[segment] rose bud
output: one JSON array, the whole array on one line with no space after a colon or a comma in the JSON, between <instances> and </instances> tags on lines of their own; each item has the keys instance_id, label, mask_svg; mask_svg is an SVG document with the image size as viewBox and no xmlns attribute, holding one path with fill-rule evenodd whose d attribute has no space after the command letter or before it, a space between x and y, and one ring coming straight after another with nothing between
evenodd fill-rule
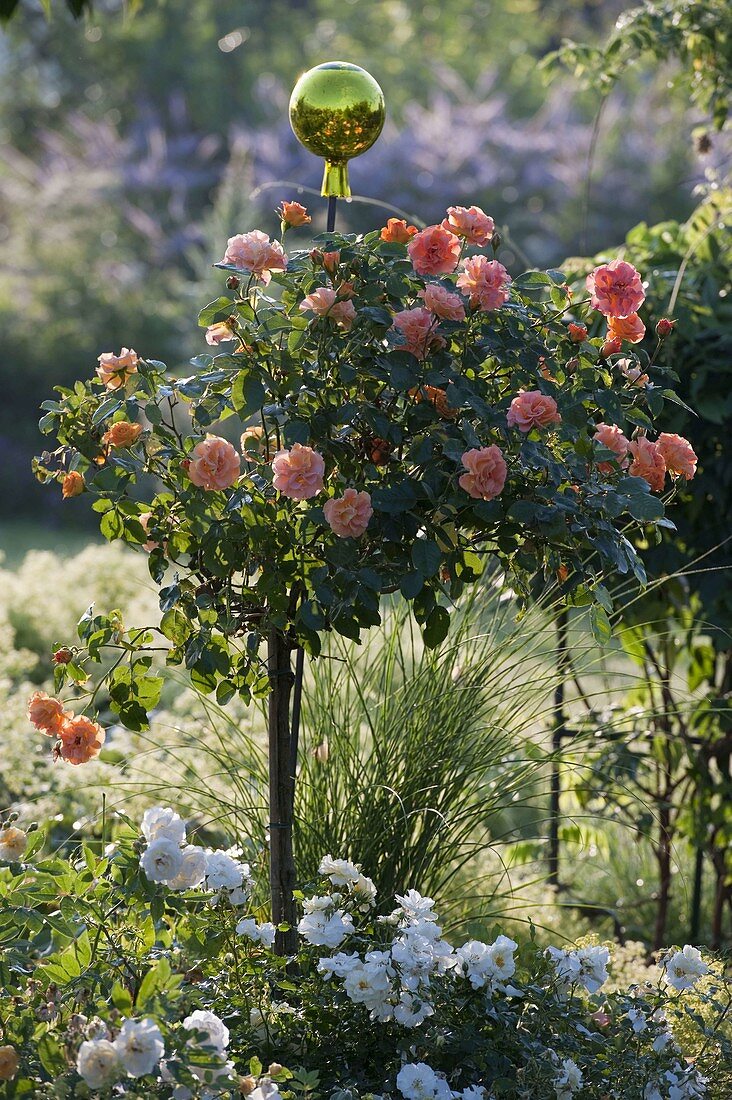
<instances>
[{"instance_id":1,"label":"rose bud","mask_svg":"<svg viewBox=\"0 0 732 1100\"><path fill-rule=\"evenodd\" d=\"M297 227L308 224L312 221L311 217L307 214L306 208L296 201L283 201L280 206L276 211L282 223L283 229L287 227Z\"/></svg>"},{"instance_id":2,"label":"rose bud","mask_svg":"<svg viewBox=\"0 0 732 1100\"><path fill-rule=\"evenodd\" d=\"M570 340L575 343L582 343L587 338L588 332L586 325L570 322L568 326L568 332Z\"/></svg>"},{"instance_id":3,"label":"rose bud","mask_svg":"<svg viewBox=\"0 0 732 1100\"><path fill-rule=\"evenodd\" d=\"M226 281L226 285L228 289L232 290L236 290L240 285L240 279L235 275L230 275Z\"/></svg>"},{"instance_id":4,"label":"rose bud","mask_svg":"<svg viewBox=\"0 0 732 1100\"><path fill-rule=\"evenodd\" d=\"M73 657L72 651L67 647L62 647L53 653L52 660L55 665L67 664L71 662Z\"/></svg>"},{"instance_id":5,"label":"rose bud","mask_svg":"<svg viewBox=\"0 0 732 1100\"><path fill-rule=\"evenodd\" d=\"M606 339L606 340L601 349L600 356L601 359L606 359L611 355L619 353L622 348L622 340L618 337Z\"/></svg>"},{"instance_id":6,"label":"rose bud","mask_svg":"<svg viewBox=\"0 0 732 1100\"><path fill-rule=\"evenodd\" d=\"M282 1073L284 1067L280 1063L274 1062L269 1065L268 1069L268 1073L270 1077L275 1077Z\"/></svg>"},{"instance_id":7,"label":"rose bud","mask_svg":"<svg viewBox=\"0 0 732 1100\"><path fill-rule=\"evenodd\" d=\"M674 329L676 322L675 320L666 318L661 318L656 325L656 333L659 338L662 339L668 336Z\"/></svg>"},{"instance_id":8,"label":"rose bud","mask_svg":"<svg viewBox=\"0 0 732 1100\"><path fill-rule=\"evenodd\" d=\"M335 274L340 262L340 251L336 250L323 253L322 258L323 267L331 276Z\"/></svg>"},{"instance_id":9,"label":"rose bud","mask_svg":"<svg viewBox=\"0 0 732 1100\"><path fill-rule=\"evenodd\" d=\"M491 245L494 253L497 253L499 249L502 242L501 237L499 233L494 231L491 238Z\"/></svg>"},{"instance_id":10,"label":"rose bud","mask_svg":"<svg viewBox=\"0 0 732 1100\"><path fill-rule=\"evenodd\" d=\"M370 441L369 448L370 458L374 465L385 465L388 461L390 455L393 448L392 444L380 437L375 437Z\"/></svg>"},{"instance_id":11,"label":"rose bud","mask_svg":"<svg viewBox=\"0 0 732 1100\"><path fill-rule=\"evenodd\" d=\"M312 263L316 266L322 266L323 262L323 253L320 249L314 248L309 253L309 257Z\"/></svg>"}]
</instances>

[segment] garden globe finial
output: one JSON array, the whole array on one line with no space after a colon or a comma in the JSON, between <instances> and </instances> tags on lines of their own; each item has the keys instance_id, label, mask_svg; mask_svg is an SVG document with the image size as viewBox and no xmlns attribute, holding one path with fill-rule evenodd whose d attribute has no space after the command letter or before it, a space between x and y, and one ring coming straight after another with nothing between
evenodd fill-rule
<instances>
[{"instance_id":1,"label":"garden globe finial","mask_svg":"<svg viewBox=\"0 0 732 1100\"><path fill-rule=\"evenodd\" d=\"M290 123L297 138L307 150L326 159L321 194L330 197L347 197L351 194L348 176L348 161L368 150L380 135L385 119L385 105L383 93L377 81L364 69L346 62L336 61L318 65L301 75L292 92L289 108Z\"/></svg>"}]
</instances>

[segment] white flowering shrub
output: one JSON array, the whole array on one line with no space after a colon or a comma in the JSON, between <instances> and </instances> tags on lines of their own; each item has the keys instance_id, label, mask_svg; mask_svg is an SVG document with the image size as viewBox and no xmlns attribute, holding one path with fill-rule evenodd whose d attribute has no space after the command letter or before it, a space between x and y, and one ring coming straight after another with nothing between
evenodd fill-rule
<instances>
[{"instance_id":1,"label":"white flowering shrub","mask_svg":"<svg viewBox=\"0 0 732 1100\"><path fill-rule=\"evenodd\" d=\"M672 950L659 962L655 980L609 991L613 956L605 944L538 946L533 939L520 943L497 930L483 942L445 935L432 899L409 888L386 916L378 916L375 886L356 863L326 855L310 893L300 895L297 955L287 960L272 952L276 927L261 919L258 851L211 849L176 811L160 806L147 810L139 827L129 819L115 821L111 840L81 847L68 861L44 853L44 830L25 831L17 820L0 832L0 1096L161 1098L180 1099L251 1096L255 1100L359 1100L376 1096L397 1100L572 1100L678 1100L729 1096L731 1045L718 1025L732 1006L732 989L715 964L692 945ZM696 1029L694 1043L675 1023L687 1017Z\"/></svg>"}]
</instances>

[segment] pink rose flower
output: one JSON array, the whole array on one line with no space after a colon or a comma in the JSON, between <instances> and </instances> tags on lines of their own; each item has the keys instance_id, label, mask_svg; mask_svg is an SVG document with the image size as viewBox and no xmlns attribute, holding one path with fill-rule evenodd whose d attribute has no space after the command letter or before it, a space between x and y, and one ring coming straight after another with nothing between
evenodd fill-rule
<instances>
[{"instance_id":1,"label":"pink rose flower","mask_svg":"<svg viewBox=\"0 0 732 1100\"><path fill-rule=\"evenodd\" d=\"M419 360L423 360L433 345L444 346L444 341L437 331L435 315L428 309L423 307L418 307L408 310L404 310L394 315L393 326L404 338L404 343L400 344L399 349L410 352Z\"/></svg>"},{"instance_id":2,"label":"pink rose flower","mask_svg":"<svg viewBox=\"0 0 732 1100\"><path fill-rule=\"evenodd\" d=\"M106 738L105 730L96 722L83 715L72 716L66 719L61 728L60 733L61 742L60 749L60 755L66 762L76 766L87 762L99 755Z\"/></svg>"},{"instance_id":3,"label":"pink rose flower","mask_svg":"<svg viewBox=\"0 0 732 1100\"><path fill-rule=\"evenodd\" d=\"M418 231L417 227L408 225L406 221L401 219L391 218L387 220L387 225L380 231L380 238L386 242L408 244L412 237L416 235Z\"/></svg>"},{"instance_id":4,"label":"pink rose flower","mask_svg":"<svg viewBox=\"0 0 732 1100\"><path fill-rule=\"evenodd\" d=\"M686 480L690 480L695 476L698 459L690 443L684 437L670 433L661 433L657 439L656 446L666 465L667 470L671 475L684 477Z\"/></svg>"},{"instance_id":5,"label":"pink rose flower","mask_svg":"<svg viewBox=\"0 0 732 1100\"><path fill-rule=\"evenodd\" d=\"M61 701L41 691L35 691L28 700L27 715L33 726L40 731L50 736L57 736L64 721L68 716Z\"/></svg>"},{"instance_id":6,"label":"pink rose flower","mask_svg":"<svg viewBox=\"0 0 732 1100\"><path fill-rule=\"evenodd\" d=\"M220 437L208 436L194 447L186 464L188 475L193 484L207 490L221 490L231 486L237 481L240 475L240 456L231 443Z\"/></svg>"},{"instance_id":7,"label":"pink rose flower","mask_svg":"<svg viewBox=\"0 0 732 1100\"><path fill-rule=\"evenodd\" d=\"M523 432L527 433L533 429L560 423L561 419L556 402L553 398L536 391L522 391L512 401L507 414L507 422L510 427L517 427Z\"/></svg>"},{"instance_id":8,"label":"pink rose flower","mask_svg":"<svg viewBox=\"0 0 732 1100\"><path fill-rule=\"evenodd\" d=\"M229 238L226 251L221 263L231 265L255 275L266 285L270 282L272 272L283 271L287 269L287 257L280 243L272 240L258 229L245 234L239 234Z\"/></svg>"},{"instance_id":9,"label":"pink rose flower","mask_svg":"<svg viewBox=\"0 0 732 1100\"><path fill-rule=\"evenodd\" d=\"M617 361L616 365L625 379L633 385L639 387L648 384L650 380L648 375L642 371L642 368L629 359L624 358Z\"/></svg>"},{"instance_id":10,"label":"pink rose flower","mask_svg":"<svg viewBox=\"0 0 732 1100\"><path fill-rule=\"evenodd\" d=\"M350 330L356 315L356 310L351 300L339 300L335 290L331 288L322 287L317 289L303 299L299 306L300 310L304 312L313 312L319 316L326 316L345 330Z\"/></svg>"},{"instance_id":11,"label":"pink rose flower","mask_svg":"<svg viewBox=\"0 0 732 1100\"><path fill-rule=\"evenodd\" d=\"M469 296L470 305L486 311L497 309L505 303L509 296L508 286L511 282L511 278L505 267L496 260L489 261L484 255L467 258L463 263L463 271L457 279L457 286Z\"/></svg>"},{"instance_id":12,"label":"pink rose flower","mask_svg":"<svg viewBox=\"0 0 732 1100\"><path fill-rule=\"evenodd\" d=\"M461 245L460 239L453 233L439 225L435 225L426 228L413 236L408 246L408 254L418 275L435 275L452 273L457 266L460 257Z\"/></svg>"},{"instance_id":13,"label":"pink rose flower","mask_svg":"<svg viewBox=\"0 0 732 1100\"><path fill-rule=\"evenodd\" d=\"M205 337L207 344L212 346L216 346L222 342L227 342L236 339L236 335L226 322L218 322L207 327Z\"/></svg>"},{"instance_id":14,"label":"pink rose flower","mask_svg":"<svg viewBox=\"0 0 732 1100\"><path fill-rule=\"evenodd\" d=\"M358 538L362 536L366 530L373 511L370 494L364 491L360 492L353 488L347 488L342 497L328 500L325 504L323 509L326 520L333 531L338 537L345 538L349 537Z\"/></svg>"},{"instance_id":15,"label":"pink rose flower","mask_svg":"<svg viewBox=\"0 0 732 1100\"><path fill-rule=\"evenodd\" d=\"M644 338L646 329L643 322L636 313L632 313L625 317L608 317L608 338L612 340L625 340L631 343L638 343Z\"/></svg>"},{"instance_id":16,"label":"pink rose flower","mask_svg":"<svg viewBox=\"0 0 732 1100\"><path fill-rule=\"evenodd\" d=\"M324 458L320 454L308 446L295 443L290 450L281 450L274 456L272 463L274 488L291 499L300 500L312 498L322 490L325 468Z\"/></svg>"},{"instance_id":17,"label":"pink rose flower","mask_svg":"<svg viewBox=\"0 0 732 1100\"><path fill-rule=\"evenodd\" d=\"M666 463L656 443L642 436L629 443L629 452L633 459L629 468L629 474L645 479L654 491L662 491L665 483Z\"/></svg>"},{"instance_id":18,"label":"pink rose flower","mask_svg":"<svg viewBox=\"0 0 732 1100\"><path fill-rule=\"evenodd\" d=\"M627 465L627 457L629 446L629 441L625 436L620 428L615 425L610 425L600 422L596 427L593 439L616 455L617 459L621 466ZM604 473L612 472L614 466L608 462L602 462L597 465L599 470Z\"/></svg>"},{"instance_id":19,"label":"pink rose flower","mask_svg":"<svg viewBox=\"0 0 732 1100\"><path fill-rule=\"evenodd\" d=\"M491 500L499 495L503 490L507 475L507 466L501 450L496 444L485 447L472 449L465 452L461 459L463 465L468 472L459 478L460 487L475 499Z\"/></svg>"},{"instance_id":20,"label":"pink rose flower","mask_svg":"<svg viewBox=\"0 0 732 1100\"><path fill-rule=\"evenodd\" d=\"M123 387L128 378L138 370L139 357L134 350L123 347L118 356L110 352L101 354L98 358L98 365L96 372L101 381L105 384L109 391Z\"/></svg>"},{"instance_id":21,"label":"pink rose flower","mask_svg":"<svg viewBox=\"0 0 732 1100\"><path fill-rule=\"evenodd\" d=\"M450 292L438 284L428 284L418 295L423 299L425 307L438 317L444 319L456 321L461 321L465 319L465 309L463 301L459 295Z\"/></svg>"},{"instance_id":22,"label":"pink rose flower","mask_svg":"<svg viewBox=\"0 0 732 1100\"><path fill-rule=\"evenodd\" d=\"M494 222L493 218L485 214L481 208L475 206L467 207L448 207L447 217L442 223L442 227L463 238L470 244L481 246L485 245L491 240L494 229Z\"/></svg>"},{"instance_id":23,"label":"pink rose flower","mask_svg":"<svg viewBox=\"0 0 732 1100\"><path fill-rule=\"evenodd\" d=\"M637 311L645 299L640 275L633 265L625 261L618 259L608 264L598 266L586 279L586 286L591 296L591 306L604 314L617 318L624 318Z\"/></svg>"},{"instance_id":24,"label":"pink rose flower","mask_svg":"<svg viewBox=\"0 0 732 1100\"><path fill-rule=\"evenodd\" d=\"M146 534L149 532L150 524L153 518L153 512L147 511L142 513L137 517L139 522ZM160 545L156 540L150 539L142 544L144 550L149 553L155 549Z\"/></svg>"}]
</instances>

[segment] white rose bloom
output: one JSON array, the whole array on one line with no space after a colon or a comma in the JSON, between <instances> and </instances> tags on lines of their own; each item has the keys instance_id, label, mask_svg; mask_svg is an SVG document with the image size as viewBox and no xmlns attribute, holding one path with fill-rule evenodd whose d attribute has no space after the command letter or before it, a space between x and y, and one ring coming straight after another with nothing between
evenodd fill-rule
<instances>
[{"instance_id":1,"label":"white rose bloom","mask_svg":"<svg viewBox=\"0 0 732 1100\"><path fill-rule=\"evenodd\" d=\"M376 887L373 881L363 874L359 874L358 878L353 885L353 894L361 910L365 911L375 905L377 893Z\"/></svg>"},{"instance_id":2,"label":"white rose bloom","mask_svg":"<svg viewBox=\"0 0 732 1100\"><path fill-rule=\"evenodd\" d=\"M268 1081L263 1082L249 1094L249 1100L277 1100L281 1095L277 1086L274 1082Z\"/></svg>"},{"instance_id":3,"label":"white rose bloom","mask_svg":"<svg viewBox=\"0 0 732 1100\"><path fill-rule=\"evenodd\" d=\"M150 844L161 837L175 842L180 846L184 844L186 839L186 828L183 819L170 808L158 806L145 811L141 825L141 831Z\"/></svg>"},{"instance_id":4,"label":"white rose bloom","mask_svg":"<svg viewBox=\"0 0 732 1100\"><path fill-rule=\"evenodd\" d=\"M437 917L434 911L434 900L423 896L416 890L411 889L403 896L397 895L395 899L401 908L401 913L410 921L421 919L429 921L436 921Z\"/></svg>"},{"instance_id":5,"label":"white rose bloom","mask_svg":"<svg viewBox=\"0 0 732 1100\"><path fill-rule=\"evenodd\" d=\"M207 1010L196 1010L183 1020L183 1027L188 1030L193 1030L205 1034L206 1038L203 1041L205 1045L213 1047L222 1053L228 1045L230 1036L229 1030L220 1018L212 1012Z\"/></svg>"},{"instance_id":6,"label":"white rose bloom","mask_svg":"<svg viewBox=\"0 0 732 1100\"><path fill-rule=\"evenodd\" d=\"M167 883L176 879L182 868L183 862L182 850L176 841L164 837L160 837L151 842L141 857L140 864L148 879L153 882Z\"/></svg>"},{"instance_id":7,"label":"white rose bloom","mask_svg":"<svg viewBox=\"0 0 732 1100\"><path fill-rule=\"evenodd\" d=\"M340 952L328 958L322 958L318 961L317 968L320 973L328 977L336 976L343 978L350 971L360 966L361 960L358 954L347 954L343 952Z\"/></svg>"},{"instance_id":8,"label":"white rose bloom","mask_svg":"<svg viewBox=\"0 0 732 1100\"><path fill-rule=\"evenodd\" d=\"M259 924L252 918L242 919L237 925L236 930L237 934L254 942L261 944L270 949L274 943L276 935L276 926L270 922Z\"/></svg>"},{"instance_id":9,"label":"white rose bloom","mask_svg":"<svg viewBox=\"0 0 732 1100\"><path fill-rule=\"evenodd\" d=\"M126 1019L123 1023L119 1033L112 1044L125 1071L132 1077L139 1077L152 1073L164 1054L164 1046L162 1034L152 1019L146 1018L140 1020Z\"/></svg>"},{"instance_id":10,"label":"white rose bloom","mask_svg":"<svg viewBox=\"0 0 732 1100\"><path fill-rule=\"evenodd\" d=\"M440 1077L425 1063L412 1063L402 1067L397 1076L396 1083L398 1088L406 1100L451 1100L452 1094L449 1086L444 1078Z\"/></svg>"},{"instance_id":11,"label":"white rose bloom","mask_svg":"<svg viewBox=\"0 0 732 1100\"><path fill-rule=\"evenodd\" d=\"M223 889L234 890L243 885L245 868L225 852L220 851L207 852L206 875L206 885L209 890L216 891Z\"/></svg>"},{"instance_id":12,"label":"white rose bloom","mask_svg":"<svg viewBox=\"0 0 732 1100\"><path fill-rule=\"evenodd\" d=\"M401 991L399 1003L394 1008L393 1014L396 1022L405 1027L412 1028L419 1026L426 1019L434 1014L434 1009L426 999L415 997L411 992ZM474 1099L481 1100L482 1093Z\"/></svg>"},{"instance_id":13,"label":"white rose bloom","mask_svg":"<svg viewBox=\"0 0 732 1100\"><path fill-rule=\"evenodd\" d=\"M455 951L456 968L469 979L473 988L477 989L507 980L515 973L515 961L512 953L517 949L518 943L501 934L493 943L488 945L478 941L470 941Z\"/></svg>"},{"instance_id":14,"label":"white rose bloom","mask_svg":"<svg viewBox=\"0 0 732 1100\"><path fill-rule=\"evenodd\" d=\"M549 947L545 953L553 960L558 979L565 989L574 984L580 984L591 993L597 992L608 978L607 967L610 958L608 947L595 946L571 950Z\"/></svg>"},{"instance_id":15,"label":"white rose bloom","mask_svg":"<svg viewBox=\"0 0 732 1100\"><path fill-rule=\"evenodd\" d=\"M328 855L322 859L318 869L319 874L328 877L334 885L345 886L353 886L361 876L360 867L346 860L336 859Z\"/></svg>"},{"instance_id":16,"label":"white rose bloom","mask_svg":"<svg viewBox=\"0 0 732 1100\"><path fill-rule=\"evenodd\" d=\"M7 862L16 862L22 857L27 845L27 836L24 831L14 826L8 826L0 829L0 861Z\"/></svg>"},{"instance_id":17,"label":"white rose bloom","mask_svg":"<svg viewBox=\"0 0 732 1100\"><path fill-rule=\"evenodd\" d=\"M668 1084L668 1100L696 1100L707 1096L707 1088L708 1078L703 1076L693 1067L686 1067L677 1062L672 1069L667 1071L664 1076Z\"/></svg>"},{"instance_id":18,"label":"white rose bloom","mask_svg":"<svg viewBox=\"0 0 732 1100\"><path fill-rule=\"evenodd\" d=\"M471 1086L461 1091L460 1095L462 1100L484 1100L486 1093L484 1086Z\"/></svg>"},{"instance_id":19,"label":"white rose bloom","mask_svg":"<svg viewBox=\"0 0 732 1100\"><path fill-rule=\"evenodd\" d=\"M634 1032L638 1034L645 1030L647 1026L647 1019L645 1013L638 1009L632 1008L627 1011L627 1017L631 1024Z\"/></svg>"},{"instance_id":20,"label":"white rose bloom","mask_svg":"<svg viewBox=\"0 0 732 1100\"><path fill-rule=\"evenodd\" d=\"M704 962L699 950L691 945L685 945L683 949L668 957L665 962L664 981L676 991L682 991L693 987L699 978L709 973L709 966Z\"/></svg>"},{"instance_id":21,"label":"white rose bloom","mask_svg":"<svg viewBox=\"0 0 732 1100\"><path fill-rule=\"evenodd\" d=\"M326 895L322 896L314 896L303 901L303 909L306 914L310 914L319 911L326 911L333 907L337 900L340 900L341 895Z\"/></svg>"},{"instance_id":22,"label":"white rose bloom","mask_svg":"<svg viewBox=\"0 0 732 1100\"><path fill-rule=\"evenodd\" d=\"M391 1016L391 1005L387 1009L386 1002L392 993L391 976L393 972L388 964L388 955L385 959L372 959L348 970L344 978L344 990L352 1003L361 1003L371 1010L383 1015L385 1009Z\"/></svg>"},{"instance_id":23,"label":"white rose bloom","mask_svg":"<svg viewBox=\"0 0 732 1100\"><path fill-rule=\"evenodd\" d=\"M583 1082L583 1075L576 1063L571 1059L567 1058L562 1061L560 1071L554 1082L554 1088L558 1100L569 1100L581 1089Z\"/></svg>"},{"instance_id":24,"label":"white rose bloom","mask_svg":"<svg viewBox=\"0 0 732 1100\"><path fill-rule=\"evenodd\" d=\"M117 1052L113 1044L106 1039L99 1039L91 1041L82 1042L78 1052L76 1065L77 1071L91 1089L98 1090L115 1082L122 1073L122 1069Z\"/></svg>"},{"instance_id":25,"label":"white rose bloom","mask_svg":"<svg viewBox=\"0 0 732 1100\"><path fill-rule=\"evenodd\" d=\"M226 1080L233 1081L235 1074L235 1066L233 1061L227 1060L222 1053L217 1059L204 1065L189 1061L188 1068L193 1076L205 1085L217 1084L216 1092L209 1094L208 1090L203 1090L202 1097L210 1095L220 1095L219 1090Z\"/></svg>"},{"instance_id":26,"label":"white rose bloom","mask_svg":"<svg viewBox=\"0 0 732 1100\"><path fill-rule=\"evenodd\" d=\"M180 891L193 889L201 884L205 876L207 864L207 858L206 851L199 846L189 845L181 849L181 866L177 875L167 883L170 889Z\"/></svg>"},{"instance_id":27,"label":"white rose bloom","mask_svg":"<svg viewBox=\"0 0 732 1100\"><path fill-rule=\"evenodd\" d=\"M329 915L324 910L316 909L303 917L298 924L298 931L311 945L333 948L338 947L346 936L354 932L354 925L350 915L339 909Z\"/></svg>"},{"instance_id":28,"label":"white rose bloom","mask_svg":"<svg viewBox=\"0 0 732 1100\"><path fill-rule=\"evenodd\" d=\"M667 1029L659 1034L654 1040L652 1045L654 1052L661 1053L665 1048L673 1039L673 1035L671 1031Z\"/></svg>"}]
</instances>

